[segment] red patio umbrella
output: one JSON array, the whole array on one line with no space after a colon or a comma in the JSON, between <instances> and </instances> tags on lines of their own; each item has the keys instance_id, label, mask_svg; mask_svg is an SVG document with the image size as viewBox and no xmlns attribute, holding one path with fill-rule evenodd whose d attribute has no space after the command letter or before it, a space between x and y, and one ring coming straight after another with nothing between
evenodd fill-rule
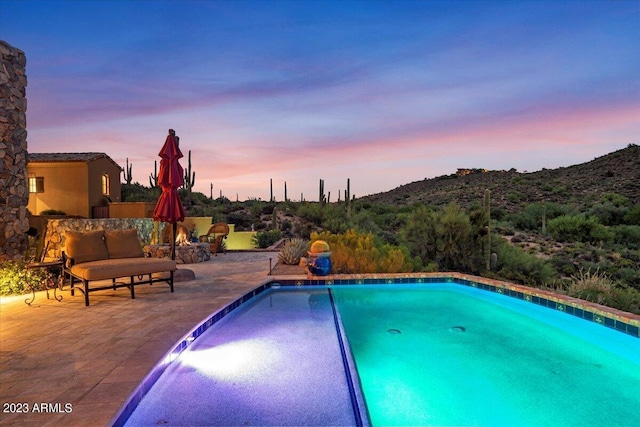
<instances>
[{"instance_id":1,"label":"red patio umbrella","mask_svg":"<svg viewBox=\"0 0 640 427\"><path fill-rule=\"evenodd\" d=\"M175 242L177 222L184 220L185 214L185 210L178 195L178 188L184 184L183 168L179 163L179 159L183 156L178 146L177 138L173 129L170 129L164 145L159 153L161 158L160 169L158 175L158 183L162 190L161 194L154 210L153 217L155 221L167 222L172 224L171 242L171 256L175 261Z\"/></svg>"}]
</instances>

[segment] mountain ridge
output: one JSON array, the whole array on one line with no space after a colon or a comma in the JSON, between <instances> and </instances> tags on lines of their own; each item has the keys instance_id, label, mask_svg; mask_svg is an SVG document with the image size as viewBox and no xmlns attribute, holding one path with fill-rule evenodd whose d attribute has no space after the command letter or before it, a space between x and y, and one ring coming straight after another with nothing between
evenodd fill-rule
<instances>
[{"instance_id":1,"label":"mountain ridge","mask_svg":"<svg viewBox=\"0 0 640 427\"><path fill-rule=\"evenodd\" d=\"M585 208L601 200L606 193L614 193L627 197L633 204L640 204L640 145L630 144L625 148L595 158L588 162L560 168L521 173L513 169L506 171L488 171L481 169L458 169L457 173L422 180L403 185L387 192L372 194L358 200L374 203L386 203L396 205L409 205L415 203L422 203L433 206L442 206L456 200L465 209L475 203L481 203L486 189L491 190L491 206L501 208L509 212L517 211L527 204L546 202L566 204L574 204L579 208Z\"/></svg>"}]
</instances>

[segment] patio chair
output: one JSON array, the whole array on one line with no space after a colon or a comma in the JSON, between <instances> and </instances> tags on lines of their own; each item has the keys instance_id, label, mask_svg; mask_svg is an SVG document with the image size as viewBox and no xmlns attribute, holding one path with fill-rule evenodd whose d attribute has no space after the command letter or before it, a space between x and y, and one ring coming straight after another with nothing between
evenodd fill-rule
<instances>
[{"instance_id":1,"label":"patio chair","mask_svg":"<svg viewBox=\"0 0 640 427\"><path fill-rule=\"evenodd\" d=\"M216 256L219 251L226 253L226 246L224 245L224 241L227 237L229 233L229 228L228 224L224 223L214 223L210 228L207 233L207 234L199 236L199 241L203 243L210 243L210 251Z\"/></svg>"}]
</instances>

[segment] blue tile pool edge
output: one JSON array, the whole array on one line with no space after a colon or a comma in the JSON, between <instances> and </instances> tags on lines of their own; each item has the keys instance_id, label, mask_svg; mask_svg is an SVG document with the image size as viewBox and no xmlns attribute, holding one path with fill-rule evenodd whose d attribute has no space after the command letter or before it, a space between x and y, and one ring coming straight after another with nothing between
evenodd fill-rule
<instances>
[{"instance_id":1,"label":"blue tile pool edge","mask_svg":"<svg viewBox=\"0 0 640 427\"><path fill-rule=\"evenodd\" d=\"M253 290L212 314L191 331L172 348L151 371L129 397L126 403L116 415L110 424L115 427L124 426L136 407L166 369L191 343L212 326L246 302L254 297L271 288L287 287L353 285L400 284L456 283L498 293L564 312L599 324L640 339L640 320L630 319L621 319L619 315L607 315L607 308L585 301L524 286L480 278L469 278L462 275L444 275L385 277L341 278L285 279L270 278ZM365 410L365 420L368 418ZM358 396L359 400L364 398Z\"/></svg>"},{"instance_id":2,"label":"blue tile pool edge","mask_svg":"<svg viewBox=\"0 0 640 427\"><path fill-rule=\"evenodd\" d=\"M382 277L358 277L354 278L324 277L316 277L304 280L296 279L273 280L281 286L328 286L351 285L404 284L455 283L505 295L566 313L629 335L635 338L640 338L640 316L636 316L630 313L623 312L593 303L540 289L473 276L469 276L456 273L436 274L393 277L389 275L381 275Z\"/></svg>"}]
</instances>

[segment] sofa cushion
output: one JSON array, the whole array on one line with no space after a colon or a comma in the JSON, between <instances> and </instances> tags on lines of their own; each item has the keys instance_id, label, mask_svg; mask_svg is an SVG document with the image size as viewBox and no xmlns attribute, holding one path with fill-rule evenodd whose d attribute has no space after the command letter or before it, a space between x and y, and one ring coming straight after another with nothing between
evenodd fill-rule
<instances>
[{"instance_id":1,"label":"sofa cushion","mask_svg":"<svg viewBox=\"0 0 640 427\"><path fill-rule=\"evenodd\" d=\"M176 270L176 262L166 258L122 258L124 259L104 260L90 262L79 265L74 265L70 268L70 272L81 279L88 280L100 280L135 276Z\"/></svg>"},{"instance_id":2,"label":"sofa cushion","mask_svg":"<svg viewBox=\"0 0 640 427\"><path fill-rule=\"evenodd\" d=\"M69 230L65 232L65 251L67 256L73 259L75 263L80 263L108 259L109 255L104 240L104 231L100 230L96 231L81 232Z\"/></svg>"},{"instance_id":3,"label":"sofa cushion","mask_svg":"<svg viewBox=\"0 0 640 427\"><path fill-rule=\"evenodd\" d=\"M128 229L124 230L108 230L104 232L106 245L108 252L109 259L132 258L138 258L143 257L143 253L140 241L138 237L136 229Z\"/></svg>"}]
</instances>

